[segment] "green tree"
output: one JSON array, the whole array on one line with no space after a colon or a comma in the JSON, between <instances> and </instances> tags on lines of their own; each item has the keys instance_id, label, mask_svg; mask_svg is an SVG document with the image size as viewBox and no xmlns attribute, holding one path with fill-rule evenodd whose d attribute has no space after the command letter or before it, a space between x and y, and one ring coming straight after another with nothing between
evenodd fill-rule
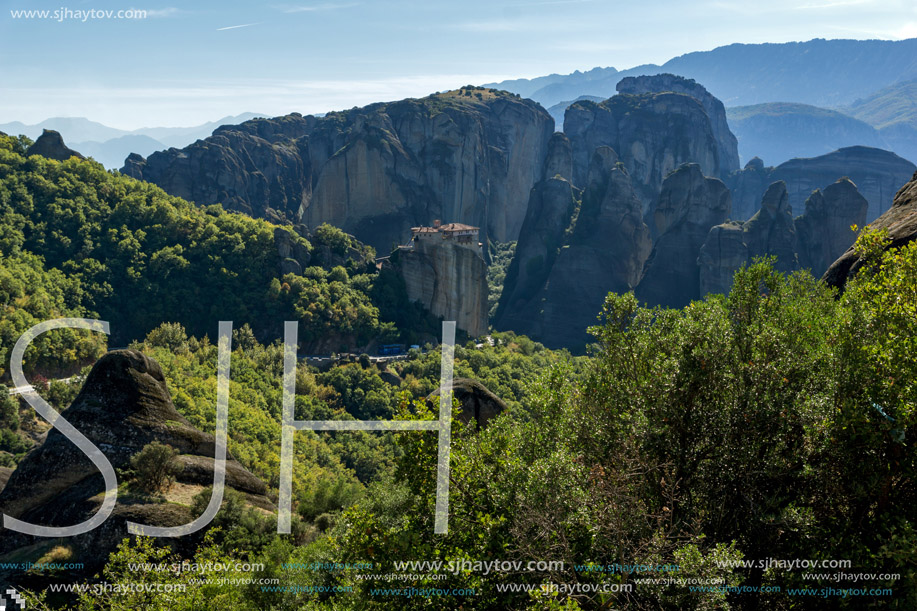
<instances>
[{"instance_id":1,"label":"green tree","mask_svg":"<svg viewBox=\"0 0 917 611\"><path fill-rule=\"evenodd\" d=\"M173 448L158 441L148 443L140 452L131 457L130 464L135 473L135 481L142 490L152 493L159 492L167 488L173 482L179 468L176 458L179 452Z\"/></svg>"}]
</instances>

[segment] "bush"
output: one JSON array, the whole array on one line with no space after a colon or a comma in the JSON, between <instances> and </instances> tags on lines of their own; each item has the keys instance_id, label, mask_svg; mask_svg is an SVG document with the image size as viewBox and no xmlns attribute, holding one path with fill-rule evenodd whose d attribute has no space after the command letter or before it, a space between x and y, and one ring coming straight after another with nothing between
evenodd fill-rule
<instances>
[{"instance_id":1,"label":"bush","mask_svg":"<svg viewBox=\"0 0 917 611\"><path fill-rule=\"evenodd\" d=\"M166 489L173 481L179 469L176 459L178 451L167 445L154 440L145 446L142 450L131 458L130 463L135 472L135 480L139 487L147 492L154 493Z\"/></svg>"},{"instance_id":2,"label":"bush","mask_svg":"<svg viewBox=\"0 0 917 611\"><path fill-rule=\"evenodd\" d=\"M11 454L20 454L26 452L32 445L16 433L10 430L2 430L0 433L0 451L5 451Z\"/></svg>"},{"instance_id":3,"label":"bush","mask_svg":"<svg viewBox=\"0 0 917 611\"><path fill-rule=\"evenodd\" d=\"M18 400L10 396L4 391L0 399L0 428L11 430L18 430L20 425L20 420L18 410Z\"/></svg>"},{"instance_id":4,"label":"bush","mask_svg":"<svg viewBox=\"0 0 917 611\"><path fill-rule=\"evenodd\" d=\"M165 322L148 333L146 339L146 343L150 345L162 347L176 353L187 353L189 349L188 342L188 337L185 328L179 323L171 323Z\"/></svg>"}]
</instances>

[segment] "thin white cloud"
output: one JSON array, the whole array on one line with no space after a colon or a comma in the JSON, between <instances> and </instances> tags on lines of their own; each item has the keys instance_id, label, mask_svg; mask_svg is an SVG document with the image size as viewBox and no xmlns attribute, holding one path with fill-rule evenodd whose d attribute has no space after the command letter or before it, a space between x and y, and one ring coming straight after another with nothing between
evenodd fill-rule
<instances>
[{"instance_id":1,"label":"thin white cloud","mask_svg":"<svg viewBox=\"0 0 917 611\"><path fill-rule=\"evenodd\" d=\"M289 14L307 12L317 12L337 10L356 7L362 3L353 2L351 3L324 3L312 5L282 5L277 7L281 12Z\"/></svg>"},{"instance_id":2,"label":"thin white cloud","mask_svg":"<svg viewBox=\"0 0 917 611\"><path fill-rule=\"evenodd\" d=\"M467 32L482 33L505 32L527 32L546 31L557 32L565 30L573 25L569 20L564 20L540 18L536 19L524 15L517 18L508 18L462 22L446 26L450 28ZM578 22L576 26L583 27Z\"/></svg>"},{"instance_id":3,"label":"thin white cloud","mask_svg":"<svg viewBox=\"0 0 917 611\"><path fill-rule=\"evenodd\" d=\"M161 9L146 9L146 16L149 18L165 18L172 17L185 12L185 11L175 7L168 7Z\"/></svg>"},{"instance_id":4,"label":"thin white cloud","mask_svg":"<svg viewBox=\"0 0 917 611\"><path fill-rule=\"evenodd\" d=\"M897 30L885 29L860 28L834 25L829 25L825 27L831 31L840 32L846 36L855 35L853 36L875 39L893 40L903 38L903 37L896 35Z\"/></svg>"},{"instance_id":5,"label":"thin white cloud","mask_svg":"<svg viewBox=\"0 0 917 611\"><path fill-rule=\"evenodd\" d=\"M481 21L460 23L453 26L457 29L470 32L498 32L519 31L525 29L523 23L517 20L493 20L491 21Z\"/></svg>"},{"instance_id":6,"label":"thin white cloud","mask_svg":"<svg viewBox=\"0 0 917 611\"><path fill-rule=\"evenodd\" d=\"M892 36L899 39L917 38L917 22L908 22L893 32Z\"/></svg>"},{"instance_id":7,"label":"thin white cloud","mask_svg":"<svg viewBox=\"0 0 917 611\"><path fill-rule=\"evenodd\" d=\"M514 4L513 6L528 6L551 5L559 5L580 4L593 3L597 0L540 0L542 1L530 2L522 2Z\"/></svg>"},{"instance_id":8,"label":"thin white cloud","mask_svg":"<svg viewBox=\"0 0 917 611\"><path fill-rule=\"evenodd\" d=\"M261 22L252 23L236 25L219 28L215 31L222 31L235 29L248 27L257 25Z\"/></svg>"},{"instance_id":9,"label":"thin white cloud","mask_svg":"<svg viewBox=\"0 0 917 611\"><path fill-rule=\"evenodd\" d=\"M875 0L830 0L827 2L818 2L795 6L794 9L799 10L812 10L833 9L842 7L855 6L867 4L873 4Z\"/></svg>"},{"instance_id":10,"label":"thin white cloud","mask_svg":"<svg viewBox=\"0 0 917 611\"><path fill-rule=\"evenodd\" d=\"M591 53L597 53L614 51L618 51L629 48L628 46L618 43L603 41L572 41L570 42L562 42L551 46L550 48L559 51Z\"/></svg>"}]
</instances>

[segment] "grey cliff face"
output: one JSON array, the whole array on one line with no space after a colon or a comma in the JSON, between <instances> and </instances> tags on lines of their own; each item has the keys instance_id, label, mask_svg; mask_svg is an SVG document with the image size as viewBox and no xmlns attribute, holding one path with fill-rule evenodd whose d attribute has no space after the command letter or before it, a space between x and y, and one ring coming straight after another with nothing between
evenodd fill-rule
<instances>
[{"instance_id":1,"label":"grey cliff face","mask_svg":"<svg viewBox=\"0 0 917 611\"><path fill-rule=\"evenodd\" d=\"M772 255L777 257L775 269L787 273L798 269L798 261L795 251L795 228L786 185L782 180L772 184L765 193L760 210L743 226L750 258Z\"/></svg>"},{"instance_id":2,"label":"grey cliff face","mask_svg":"<svg viewBox=\"0 0 917 611\"><path fill-rule=\"evenodd\" d=\"M666 92L635 95L619 94L599 104L587 101L577 102L568 108L565 117L564 132L572 142L574 165L574 184L581 185L585 183L592 153L600 146L608 146L615 150L634 183L645 210L651 206L658 195L665 177L683 163L697 163L706 176L719 176L725 172L719 158L718 145L710 118L699 101L685 94Z\"/></svg>"},{"instance_id":3,"label":"grey cliff face","mask_svg":"<svg viewBox=\"0 0 917 611\"><path fill-rule=\"evenodd\" d=\"M720 166L724 175L739 170L738 140L729 128L725 107L722 102L711 94L701 85L694 80L671 74L658 74L660 75L628 77L623 79L617 84L616 89L619 93L632 94L657 93L668 91L688 95L699 101L710 118L713 134L717 141Z\"/></svg>"},{"instance_id":4,"label":"grey cliff face","mask_svg":"<svg viewBox=\"0 0 917 611\"><path fill-rule=\"evenodd\" d=\"M641 204L628 173L612 149L603 146L595 152L575 224L571 227L571 200L574 192L568 184L549 183L541 185L541 193L533 194L536 205L531 209L510 270L498 314L498 326L527 332L548 346L583 345L590 339L584 330L594 321L608 291L630 291L638 280L651 245L648 229L643 221Z\"/></svg>"},{"instance_id":5,"label":"grey cliff face","mask_svg":"<svg viewBox=\"0 0 917 611\"><path fill-rule=\"evenodd\" d=\"M772 168L766 168L763 161L757 157L753 157L743 169L729 176L726 182L733 194L733 206L731 216L733 220L744 221L752 217L759 208L761 199L767 188L772 183L769 179Z\"/></svg>"},{"instance_id":6,"label":"grey cliff face","mask_svg":"<svg viewBox=\"0 0 917 611\"><path fill-rule=\"evenodd\" d=\"M787 185L789 203L793 211L798 214L803 212L805 202L814 190L825 188L843 177L849 177L868 202L867 222L873 221L886 211L900 185L904 184L917 169L914 164L888 151L862 146L852 146L819 157L792 159L774 168L747 168L730 177L728 181L733 192L736 205L735 219L742 220L752 204L759 201L764 192L764 187L778 181L784 181Z\"/></svg>"},{"instance_id":7,"label":"grey cliff face","mask_svg":"<svg viewBox=\"0 0 917 611\"><path fill-rule=\"evenodd\" d=\"M542 179L546 180L557 177L562 178L568 181L572 181L573 175L573 151L569 138L561 132L555 132L552 136L549 142L547 155L545 159L542 175Z\"/></svg>"},{"instance_id":8,"label":"grey cliff face","mask_svg":"<svg viewBox=\"0 0 917 611\"><path fill-rule=\"evenodd\" d=\"M850 225L862 225L865 219L867 203L851 180L843 178L822 191L818 190L812 193L806 203L806 212L795 220L790 215L786 185L782 182L773 183L763 197L759 211L746 223L732 222L712 227L698 258L701 294L714 293L727 294L731 288L734 273L741 267L751 263L755 257L776 256L775 269L787 273L802 268L809 268L815 277L823 273L837 253L843 253L856 239Z\"/></svg>"},{"instance_id":9,"label":"grey cliff face","mask_svg":"<svg viewBox=\"0 0 917 611\"><path fill-rule=\"evenodd\" d=\"M418 302L434 315L449 320L456 320L456 326L475 338L487 334L488 322L486 265L477 246L467 246L437 237L415 240L411 249L398 249L392 256L391 260L404 279L408 298L412 301Z\"/></svg>"},{"instance_id":10,"label":"grey cliff face","mask_svg":"<svg viewBox=\"0 0 917 611\"><path fill-rule=\"evenodd\" d=\"M382 251L404 241L411 226L428 225L435 219L445 219L481 227L486 238L502 241L515 240L522 225L529 190L540 179L553 128L553 119L538 104L501 92L474 90L465 93L455 92L333 113L323 118L303 117L297 114L221 127L211 137L184 148L158 152L145 159L131 155L121 172L155 183L171 193L203 205L216 203L260 217L282 219L314 227L328 221Z\"/></svg>"},{"instance_id":11,"label":"grey cliff face","mask_svg":"<svg viewBox=\"0 0 917 611\"><path fill-rule=\"evenodd\" d=\"M644 267L642 279L636 289L637 298L651 305L680 307L700 297L698 256L711 227L721 224L729 217L731 206L731 194L721 180L705 177L699 164L684 164L666 178L658 201L647 215L652 221L654 233L658 235L651 254Z\"/></svg>"},{"instance_id":12,"label":"grey cliff face","mask_svg":"<svg viewBox=\"0 0 917 611\"><path fill-rule=\"evenodd\" d=\"M760 210L744 223L734 221L712 227L700 251L697 262L700 273L699 288L701 295L712 293L728 294L732 286L734 273L744 265L750 264L755 257L776 256L775 268L783 272L790 272L800 268L796 251L796 229L789 207L786 185L782 181L771 184L761 202Z\"/></svg>"},{"instance_id":13,"label":"grey cliff face","mask_svg":"<svg viewBox=\"0 0 917 611\"><path fill-rule=\"evenodd\" d=\"M728 294L732 286L734 273L749 261L748 251L743 230L742 223L732 221L712 227L699 253L697 262L699 269L699 291L701 295L714 294Z\"/></svg>"},{"instance_id":14,"label":"grey cliff face","mask_svg":"<svg viewBox=\"0 0 917 611\"><path fill-rule=\"evenodd\" d=\"M821 191L816 189L806 201L804 214L795 219L797 246L800 266L811 270L812 274L817 277L822 276L829 266L849 248L855 240L856 235L851 226L863 227L866 223L868 203L851 180L845 177Z\"/></svg>"},{"instance_id":15,"label":"grey cliff face","mask_svg":"<svg viewBox=\"0 0 917 611\"><path fill-rule=\"evenodd\" d=\"M876 220L869 225L872 230L886 230L891 241L886 248L897 248L905 245L917 238L917 171L911 180L900 189L895 196L892 206ZM831 265L823 277L824 281L833 286L843 288L849 278L853 277L862 266L863 262L851 247Z\"/></svg>"},{"instance_id":16,"label":"grey cliff face","mask_svg":"<svg viewBox=\"0 0 917 611\"><path fill-rule=\"evenodd\" d=\"M235 126L221 126L207 139L198 141L180 150L174 148L154 153L146 159L134 154L128 157L121 172L136 178L157 184L170 194L204 205L220 203L226 208L258 217L296 221L311 197L312 179L308 141L301 138L315 128L316 119L295 114L271 120L257 119Z\"/></svg>"},{"instance_id":17,"label":"grey cliff face","mask_svg":"<svg viewBox=\"0 0 917 611\"><path fill-rule=\"evenodd\" d=\"M290 273L301 275L303 271L309 264L312 258L307 242L296 233L290 231L284 227L277 227L274 231L274 239L277 251L280 258L280 276Z\"/></svg>"},{"instance_id":18,"label":"grey cliff face","mask_svg":"<svg viewBox=\"0 0 917 611\"><path fill-rule=\"evenodd\" d=\"M537 320L537 311L534 297L542 290L564 241L564 234L574 212L577 196L575 190L567 180L559 178L550 178L536 185L532 191L527 214L513 258L507 271L503 292L496 316L501 328L526 329L534 333Z\"/></svg>"}]
</instances>

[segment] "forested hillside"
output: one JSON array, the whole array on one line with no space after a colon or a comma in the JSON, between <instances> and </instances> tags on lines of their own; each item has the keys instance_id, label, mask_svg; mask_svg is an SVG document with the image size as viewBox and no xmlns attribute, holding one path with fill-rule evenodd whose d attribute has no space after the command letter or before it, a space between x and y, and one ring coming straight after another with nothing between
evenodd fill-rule
<instances>
[{"instance_id":1,"label":"forested hillside","mask_svg":"<svg viewBox=\"0 0 917 611\"><path fill-rule=\"evenodd\" d=\"M97 317L111 322L112 346L122 346L132 339L140 339L163 322L181 322L194 336L215 335L218 320L232 320L239 326L248 322L260 338L279 336L284 319L302 320L304 344L333 351L363 346L373 338L396 334L393 323L384 323L370 297L376 273L372 251L334 227L320 225L307 239L290 229L211 206L201 208L166 194L155 186L105 171L99 164L75 159L61 162L24 154L28 141L0 135L0 250L4 311L0 313L0 361L6 364L12 343L30 325L53 316L75 315ZM32 368L62 367L67 363L97 354L100 339L93 337L62 350L44 338L26 364Z\"/></svg>"},{"instance_id":2,"label":"forested hillside","mask_svg":"<svg viewBox=\"0 0 917 611\"><path fill-rule=\"evenodd\" d=\"M80 563L83 569L0 569L26 597L29 609L131 610L266 609L360 610L365 609L858 609L867 604L908 610L916 606L917 439L917 246L910 228L914 183L902 190L888 215L907 218L889 231L862 231L855 247L856 273L840 291L802 271L780 274L771 259L756 259L738 270L728 295L711 294L678 309L642 306L632 292L609 293L590 332L589 356L575 358L510 332L455 347L455 376L486 386L474 402L496 395L499 408L484 426L456 400L451 431L448 534L434 534L438 438L429 432L300 431L294 436L293 534L277 534L283 359L279 323L299 319L307 344L356 343L432 327L418 312L406 310L396 282L375 271L371 251L327 224L305 234L209 206L201 208L81 159L58 162L24 154L26 140L0 139L0 201L3 359L20 332L43 318L68 315L106 318L131 351L159 364L169 403L197 431L215 431L217 348L212 339L216 320L235 320L229 403L229 453L265 487L261 505L229 486L220 511L205 532L177 543L129 536L86 548L64 537L32 544L0 531L3 563ZM439 353L427 346L394 363L375 362L367 355L320 370L303 358L296 367L295 418L302 420L433 420L441 366ZM105 349L104 337L77 333L50 335L26 356L31 379L57 410L77 404L88 367ZM122 508L137 504L201 515L211 489L169 480L170 451L149 443L118 471ZM5 398L0 412L2 464L39 464L29 450L52 436L24 402ZM857 581L766 564L794 559L843 563ZM167 475L151 483L147 466L158 451ZM65 382L45 383L38 373L78 371ZM48 461L34 481L43 481L61 466ZM474 562L508 562L506 570L482 570ZM504 266L511 246L498 244L494 259ZM195 563L196 570L157 570L169 566Z\"/></svg>"}]
</instances>

